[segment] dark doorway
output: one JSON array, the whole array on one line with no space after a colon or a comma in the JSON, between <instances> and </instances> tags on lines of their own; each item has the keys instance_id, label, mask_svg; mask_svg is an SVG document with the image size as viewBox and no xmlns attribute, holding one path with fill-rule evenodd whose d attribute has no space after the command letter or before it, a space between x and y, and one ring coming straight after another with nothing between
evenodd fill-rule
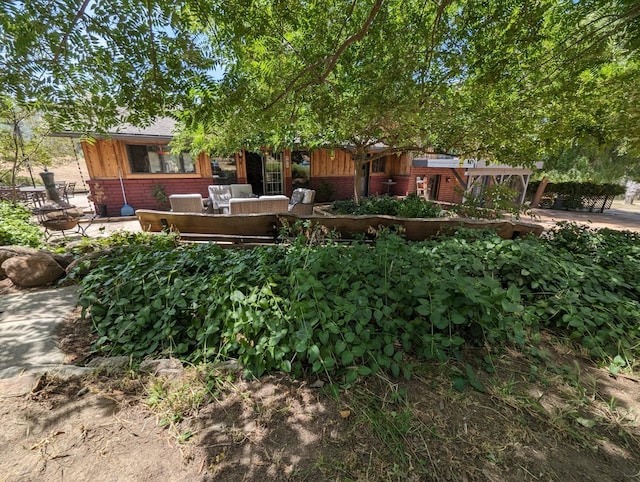
<instances>
[{"instance_id":1,"label":"dark doorway","mask_svg":"<svg viewBox=\"0 0 640 482\"><path fill-rule=\"evenodd\" d=\"M264 194L263 172L263 162L261 154L250 152L246 152L245 155L247 178L247 183L251 184L253 193L257 195L260 195Z\"/></svg>"},{"instance_id":2,"label":"dark doorway","mask_svg":"<svg viewBox=\"0 0 640 482\"><path fill-rule=\"evenodd\" d=\"M428 190L428 199L430 200L437 201L439 196L440 181L441 177L440 175L433 175L429 177L427 186Z\"/></svg>"}]
</instances>

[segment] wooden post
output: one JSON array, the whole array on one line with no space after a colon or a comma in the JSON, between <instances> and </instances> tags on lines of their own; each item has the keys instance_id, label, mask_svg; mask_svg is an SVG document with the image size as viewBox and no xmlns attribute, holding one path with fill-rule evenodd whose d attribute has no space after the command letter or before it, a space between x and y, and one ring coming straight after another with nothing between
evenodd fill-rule
<instances>
[{"instance_id":1,"label":"wooden post","mask_svg":"<svg viewBox=\"0 0 640 482\"><path fill-rule=\"evenodd\" d=\"M543 195L547 185L548 185L549 181L548 177L545 176L538 187L531 204L532 209L533 208L537 208Z\"/></svg>"}]
</instances>

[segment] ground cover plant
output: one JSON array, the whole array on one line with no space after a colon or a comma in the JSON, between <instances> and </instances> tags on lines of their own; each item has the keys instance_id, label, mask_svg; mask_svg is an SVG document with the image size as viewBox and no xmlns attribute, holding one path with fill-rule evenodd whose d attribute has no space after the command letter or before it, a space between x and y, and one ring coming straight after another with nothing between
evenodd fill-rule
<instances>
[{"instance_id":1,"label":"ground cover plant","mask_svg":"<svg viewBox=\"0 0 640 482\"><path fill-rule=\"evenodd\" d=\"M170 355L196 362L236 358L254 375L280 370L299 376L317 374L337 382L353 382L358 376L379 373L411 377L415 363L427 359L444 360L472 347L488 347L490 351L513 347L526 352L534 350L544 331L579 345L594 358L615 367L632 365L640 346L640 294L633 280L640 267L640 246L636 235L603 230L594 232L568 225L559 227L546 239L503 240L490 233L463 233L437 240L410 244L395 234L384 234L373 244L330 244L313 247L300 238L291 244L244 250L226 250L214 245L186 245L175 248L145 245L114 248L112 256L103 258L82 281L80 300L84 314L89 314L98 337L97 350L136 357ZM464 370L459 383L474 383L473 370Z\"/></svg>"},{"instance_id":2,"label":"ground cover plant","mask_svg":"<svg viewBox=\"0 0 640 482\"><path fill-rule=\"evenodd\" d=\"M413 193L401 199L399 199L386 195L363 198L359 204L352 200L341 200L332 202L331 210L337 214L360 215L386 215L403 217L408 218L434 218L444 216L444 211L437 205Z\"/></svg>"},{"instance_id":3,"label":"ground cover plant","mask_svg":"<svg viewBox=\"0 0 640 482\"><path fill-rule=\"evenodd\" d=\"M42 231L38 225L31 221L32 214L30 210L20 204L12 203L8 201L0 201L0 245L14 245L27 246L35 248L40 247L43 241L44 235Z\"/></svg>"}]
</instances>

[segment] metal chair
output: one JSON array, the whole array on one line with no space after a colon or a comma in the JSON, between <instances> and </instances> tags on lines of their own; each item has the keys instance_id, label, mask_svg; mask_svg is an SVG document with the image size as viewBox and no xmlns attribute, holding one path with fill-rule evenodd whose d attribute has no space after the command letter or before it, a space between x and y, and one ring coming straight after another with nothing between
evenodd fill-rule
<instances>
[{"instance_id":1,"label":"metal chair","mask_svg":"<svg viewBox=\"0 0 640 482\"><path fill-rule=\"evenodd\" d=\"M76 182L70 182L66 185L64 197L68 201L69 196L74 197L75 197L75 190Z\"/></svg>"}]
</instances>

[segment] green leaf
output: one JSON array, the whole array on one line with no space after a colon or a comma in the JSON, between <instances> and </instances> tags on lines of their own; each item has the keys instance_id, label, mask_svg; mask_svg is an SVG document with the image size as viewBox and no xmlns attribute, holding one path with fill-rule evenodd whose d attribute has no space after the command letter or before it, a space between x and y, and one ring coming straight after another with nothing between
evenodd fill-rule
<instances>
[{"instance_id":1,"label":"green leaf","mask_svg":"<svg viewBox=\"0 0 640 482\"><path fill-rule=\"evenodd\" d=\"M459 377L455 377L453 380L453 388L459 392L464 392L465 388L467 384L467 380L465 378Z\"/></svg>"},{"instance_id":2,"label":"green leaf","mask_svg":"<svg viewBox=\"0 0 640 482\"><path fill-rule=\"evenodd\" d=\"M596 424L595 420L581 417L577 417L576 420L579 424L587 428L593 428Z\"/></svg>"},{"instance_id":3,"label":"green leaf","mask_svg":"<svg viewBox=\"0 0 640 482\"><path fill-rule=\"evenodd\" d=\"M354 357L351 351L347 350L345 350L344 352L343 350L341 357L341 361L344 366L346 366L350 365L353 361Z\"/></svg>"},{"instance_id":4,"label":"green leaf","mask_svg":"<svg viewBox=\"0 0 640 482\"><path fill-rule=\"evenodd\" d=\"M384 351L385 355L390 356L392 356L395 350L394 344L390 343L386 345L385 344Z\"/></svg>"}]
</instances>

